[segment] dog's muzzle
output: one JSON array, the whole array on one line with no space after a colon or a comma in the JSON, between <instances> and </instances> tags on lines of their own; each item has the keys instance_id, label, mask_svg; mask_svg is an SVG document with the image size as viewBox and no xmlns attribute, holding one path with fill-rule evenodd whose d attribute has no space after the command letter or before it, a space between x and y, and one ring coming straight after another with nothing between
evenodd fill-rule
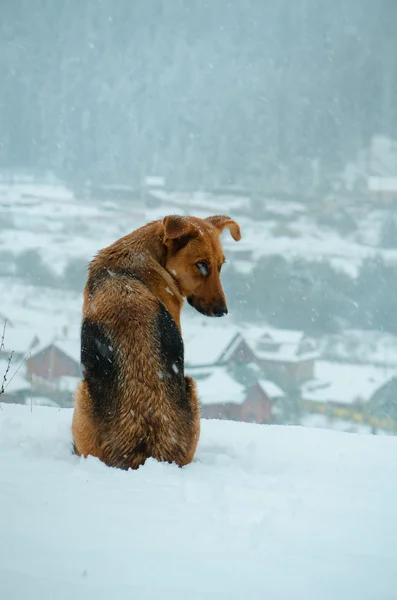
<instances>
[{"instance_id":1,"label":"dog's muzzle","mask_svg":"<svg viewBox=\"0 0 397 600\"><path fill-rule=\"evenodd\" d=\"M206 306L199 300L194 296L190 296L186 298L189 304L189 305L196 309L197 311L206 316L213 317L221 317L228 314L228 308L224 305Z\"/></svg>"}]
</instances>

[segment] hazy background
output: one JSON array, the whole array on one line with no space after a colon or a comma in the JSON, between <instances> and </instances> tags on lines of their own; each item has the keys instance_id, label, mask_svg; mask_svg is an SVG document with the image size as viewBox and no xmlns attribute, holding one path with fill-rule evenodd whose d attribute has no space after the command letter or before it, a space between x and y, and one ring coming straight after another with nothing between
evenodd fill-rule
<instances>
[{"instance_id":1,"label":"hazy background","mask_svg":"<svg viewBox=\"0 0 397 600\"><path fill-rule=\"evenodd\" d=\"M193 189L231 183L270 192L292 191L296 194L328 190L343 169L369 142L374 133L397 138L397 2L393 0L280 0L276 2L264 0L154 0L142 1L120 0L2 0L0 26L0 165L48 168L75 182L89 179L137 183L149 172L161 173L172 187Z\"/></svg>"}]
</instances>

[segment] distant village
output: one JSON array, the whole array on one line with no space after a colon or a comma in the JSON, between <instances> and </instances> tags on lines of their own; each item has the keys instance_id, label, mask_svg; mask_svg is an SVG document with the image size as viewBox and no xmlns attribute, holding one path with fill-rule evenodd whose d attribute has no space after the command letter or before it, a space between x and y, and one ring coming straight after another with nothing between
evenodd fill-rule
<instances>
[{"instance_id":1,"label":"distant village","mask_svg":"<svg viewBox=\"0 0 397 600\"><path fill-rule=\"evenodd\" d=\"M382 360L382 350L377 358L377 346L372 346L371 357L349 356L347 336L354 336L354 332L346 332L343 352L331 354L330 349L298 330L277 329L264 324L237 323L228 318L221 323L188 317L184 328L186 372L197 380L202 417L210 419L229 419L250 423L299 425L337 429L348 432L397 435L397 347L393 350L396 360ZM73 328L65 324L50 336L32 321L27 325L19 320L17 310L5 303L0 305L0 338L4 329L4 340L0 352L0 386L5 373L4 392L0 396L0 403L19 403L34 406L72 407L74 391L81 377L80 342L77 333L79 323L77 315ZM215 190L210 193L173 192L167 189L163 177L146 177L140 190L126 185L93 185L88 182L84 189L71 190L51 174L44 174L10 171L0 173L0 205L11 212L17 204L28 214L31 206L38 208L38 202L49 203L56 197L57 206L74 205L76 223L80 212L76 196L96 209L94 223L110 222L105 209L110 200L125 204L131 196L138 195L140 200L133 208L135 218L143 220L166 211L178 212L186 205L189 211L213 212L220 206L227 206L229 211L252 221L252 198L240 190ZM397 201L397 177L374 173L363 182L362 176L355 175L368 202L388 206ZM231 260L239 270L249 269L257 250L246 240L234 247L227 242ZM92 199L98 199L104 209L101 214ZM332 341L336 345L342 341L340 336ZM11 276L4 267L3 277ZM43 235L38 225L38 235Z\"/></svg>"},{"instance_id":2,"label":"distant village","mask_svg":"<svg viewBox=\"0 0 397 600\"><path fill-rule=\"evenodd\" d=\"M207 325L188 329L185 337L186 373L197 381L201 405L201 413L203 418L228 419L252 423L302 425L336 428L342 431L397 434L397 417L394 399L397 393L397 367L386 369L380 366L334 362L322 359L314 342L299 331L279 330L266 327L247 327L243 329L227 323L212 328L210 321ZM80 339L69 339L67 332L47 344L41 343L39 334L33 337L26 335L8 320L6 335L18 341L13 347L12 366L7 375L5 392L0 398L1 402L67 407L73 407L73 394L81 377L80 352ZM10 351L3 348L0 354L0 373L6 373Z\"/></svg>"}]
</instances>

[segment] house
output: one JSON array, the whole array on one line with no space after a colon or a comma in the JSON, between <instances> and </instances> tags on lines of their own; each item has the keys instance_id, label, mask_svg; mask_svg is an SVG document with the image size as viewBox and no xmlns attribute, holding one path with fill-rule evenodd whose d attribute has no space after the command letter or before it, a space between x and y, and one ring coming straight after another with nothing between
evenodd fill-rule
<instances>
[{"instance_id":1,"label":"house","mask_svg":"<svg viewBox=\"0 0 397 600\"><path fill-rule=\"evenodd\" d=\"M48 344L35 349L28 362L28 369L29 375L39 378L51 381L66 376L78 378L81 374L80 357L80 340L68 340L61 339L55 340Z\"/></svg>"},{"instance_id":2,"label":"house","mask_svg":"<svg viewBox=\"0 0 397 600\"><path fill-rule=\"evenodd\" d=\"M211 329L203 328L190 337L188 335L186 340L185 363L187 368L229 365L232 369L235 364L253 362L255 357L241 333L234 328L224 327L225 328Z\"/></svg>"},{"instance_id":3,"label":"house","mask_svg":"<svg viewBox=\"0 0 397 600\"><path fill-rule=\"evenodd\" d=\"M269 380L260 379L248 389L243 403L241 407L241 412L239 420L247 422L262 423L271 423L275 421L275 417L280 413L277 401L284 399L285 395L283 391L273 382Z\"/></svg>"},{"instance_id":4,"label":"house","mask_svg":"<svg viewBox=\"0 0 397 600\"><path fill-rule=\"evenodd\" d=\"M236 381L227 371L226 367L215 367L202 375L196 376L197 387L201 408L201 417L208 418L238 420L245 397L245 390L244 386Z\"/></svg>"},{"instance_id":5,"label":"house","mask_svg":"<svg viewBox=\"0 0 397 600\"><path fill-rule=\"evenodd\" d=\"M283 391L272 382L262 380L247 388L233 378L225 366L217 366L206 371L202 370L195 374L201 407L201 414L203 418L225 419L239 421L257 423L271 423L273 419L273 403L284 396Z\"/></svg>"},{"instance_id":6,"label":"house","mask_svg":"<svg viewBox=\"0 0 397 600\"><path fill-rule=\"evenodd\" d=\"M265 376L279 385L283 388L298 388L304 382L313 378L315 365L318 355L314 342L306 337L302 331L255 328L244 332L244 337L255 357L256 362Z\"/></svg>"},{"instance_id":7,"label":"house","mask_svg":"<svg viewBox=\"0 0 397 600\"><path fill-rule=\"evenodd\" d=\"M385 176L372 176L368 178L367 187L368 185L368 192L372 201L379 203L384 203L397 202L397 176L393 177Z\"/></svg>"},{"instance_id":8,"label":"house","mask_svg":"<svg viewBox=\"0 0 397 600\"><path fill-rule=\"evenodd\" d=\"M397 434L397 375L395 375L376 390L371 397L368 404L368 410L372 415L382 419L391 419L395 421L396 429Z\"/></svg>"},{"instance_id":9,"label":"house","mask_svg":"<svg viewBox=\"0 0 397 600\"><path fill-rule=\"evenodd\" d=\"M143 185L145 188L156 189L164 189L165 187L165 178L161 176L146 176L143 181Z\"/></svg>"},{"instance_id":10,"label":"house","mask_svg":"<svg viewBox=\"0 0 397 600\"><path fill-rule=\"evenodd\" d=\"M393 385L390 373L383 368L370 365L337 363L325 361L317 361L316 366L315 378L302 386L301 397L301 407L303 412L326 414L330 418L336 418L371 424L375 424L375 419L383 416L380 408L392 400Z\"/></svg>"}]
</instances>

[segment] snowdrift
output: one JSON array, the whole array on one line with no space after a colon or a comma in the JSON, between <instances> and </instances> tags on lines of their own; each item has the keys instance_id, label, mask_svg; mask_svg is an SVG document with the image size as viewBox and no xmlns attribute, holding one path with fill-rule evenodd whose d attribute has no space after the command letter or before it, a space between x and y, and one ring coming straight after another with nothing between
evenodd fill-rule
<instances>
[{"instance_id":1,"label":"snowdrift","mask_svg":"<svg viewBox=\"0 0 397 600\"><path fill-rule=\"evenodd\" d=\"M0 413L0 599L5 600L153 599L170 600L203 599L336 600L396 599L397 590L397 438L355 435L293 427L270 427L218 421L202 421L202 434L195 462L184 469L150 460L140 470L125 472L108 468L94 458L80 459L71 454L70 426L72 410L4 405Z\"/></svg>"}]
</instances>

